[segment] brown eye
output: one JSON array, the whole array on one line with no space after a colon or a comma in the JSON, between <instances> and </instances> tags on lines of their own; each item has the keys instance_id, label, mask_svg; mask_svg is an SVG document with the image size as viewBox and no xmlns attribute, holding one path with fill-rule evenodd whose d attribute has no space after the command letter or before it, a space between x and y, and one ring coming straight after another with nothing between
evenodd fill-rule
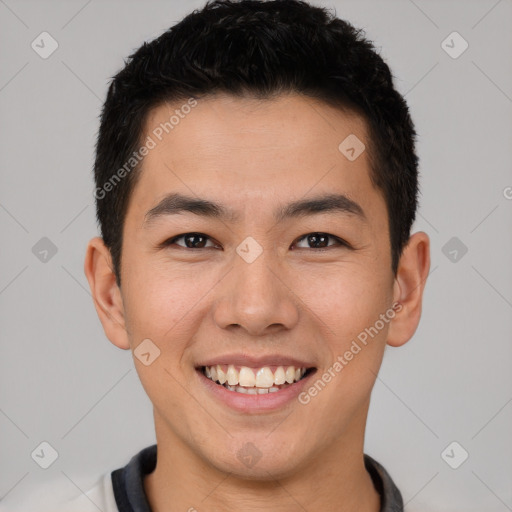
<instances>
[{"instance_id":1,"label":"brown eye","mask_svg":"<svg viewBox=\"0 0 512 512\"><path fill-rule=\"evenodd\" d=\"M173 245L177 245L184 248L197 249L207 248L206 245L207 241L211 238L201 233L187 233L172 238L168 240L163 244L166 246ZM184 240L185 245L177 244L176 242L182 239Z\"/></svg>"},{"instance_id":2,"label":"brown eye","mask_svg":"<svg viewBox=\"0 0 512 512\"><path fill-rule=\"evenodd\" d=\"M305 235L298 240L298 242L305 240L307 244L314 246L312 247L299 247L302 248L313 248L322 249L334 246L348 246L348 244L341 239L335 236L325 233L319 232L316 232ZM329 239L333 240L337 243L329 244Z\"/></svg>"}]
</instances>

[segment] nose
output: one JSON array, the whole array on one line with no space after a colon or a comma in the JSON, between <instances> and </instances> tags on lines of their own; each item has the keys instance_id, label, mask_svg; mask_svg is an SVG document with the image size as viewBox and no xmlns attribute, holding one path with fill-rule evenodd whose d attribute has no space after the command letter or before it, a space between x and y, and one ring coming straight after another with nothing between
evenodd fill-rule
<instances>
[{"instance_id":1,"label":"nose","mask_svg":"<svg viewBox=\"0 0 512 512\"><path fill-rule=\"evenodd\" d=\"M272 251L264 251L256 260L249 263L240 257L235 258L234 266L217 290L218 296L214 306L214 320L219 328L231 330L242 329L252 336L262 336L276 333L281 330L292 329L297 323L299 318L298 299L293 291L293 283L289 283L285 272L276 261Z\"/></svg>"}]
</instances>

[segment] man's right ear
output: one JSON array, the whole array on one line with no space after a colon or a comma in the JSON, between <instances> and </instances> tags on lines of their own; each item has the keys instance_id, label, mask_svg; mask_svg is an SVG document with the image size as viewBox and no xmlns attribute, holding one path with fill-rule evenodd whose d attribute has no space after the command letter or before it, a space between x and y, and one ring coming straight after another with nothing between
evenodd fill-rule
<instances>
[{"instance_id":1,"label":"man's right ear","mask_svg":"<svg viewBox=\"0 0 512 512\"><path fill-rule=\"evenodd\" d=\"M84 271L89 284L97 313L107 337L114 345L122 349L130 349L130 344L125 322L124 309L120 289L117 285L110 252L100 237L92 238L87 247L84 265Z\"/></svg>"}]
</instances>

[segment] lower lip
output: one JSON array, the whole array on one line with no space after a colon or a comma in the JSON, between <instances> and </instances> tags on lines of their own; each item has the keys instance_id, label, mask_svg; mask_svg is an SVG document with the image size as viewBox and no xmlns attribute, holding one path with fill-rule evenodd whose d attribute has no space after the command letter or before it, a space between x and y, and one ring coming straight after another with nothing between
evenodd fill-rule
<instances>
[{"instance_id":1,"label":"lower lip","mask_svg":"<svg viewBox=\"0 0 512 512\"><path fill-rule=\"evenodd\" d=\"M223 386L214 382L203 374L200 368L196 370L200 378L201 384L217 399L231 408L243 413L252 413L273 411L281 408L295 399L298 401L297 397L305 386L307 385L310 379L316 372L316 370L311 373L299 381L289 385L276 392L251 395L229 390Z\"/></svg>"}]
</instances>

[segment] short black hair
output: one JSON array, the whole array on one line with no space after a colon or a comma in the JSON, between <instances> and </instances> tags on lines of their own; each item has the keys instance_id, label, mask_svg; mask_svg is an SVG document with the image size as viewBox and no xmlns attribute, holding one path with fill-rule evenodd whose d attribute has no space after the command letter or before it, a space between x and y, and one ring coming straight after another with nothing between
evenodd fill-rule
<instances>
[{"instance_id":1,"label":"short black hair","mask_svg":"<svg viewBox=\"0 0 512 512\"><path fill-rule=\"evenodd\" d=\"M121 254L124 221L132 191L140 174L139 149L142 143L147 116L150 110L166 102L189 100L219 93L259 99L270 99L284 93L298 93L361 116L365 122L368 133L366 148L370 163L370 174L373 185L382 191L387 205L393 273L396 274L401 253L409 238L417 207L418 187L418 158L415 152L416 133L404 98L395 90L391 71L362 30L337 17L326 8L314 6L299 0L216 0L207 2L203 8L192 12L151 42L146 42L124 61L125 66L111 81L101 115L94 168L97 217L104 242L110 251L117 284L121 285Z\"/></svg>"}]
</instances>

